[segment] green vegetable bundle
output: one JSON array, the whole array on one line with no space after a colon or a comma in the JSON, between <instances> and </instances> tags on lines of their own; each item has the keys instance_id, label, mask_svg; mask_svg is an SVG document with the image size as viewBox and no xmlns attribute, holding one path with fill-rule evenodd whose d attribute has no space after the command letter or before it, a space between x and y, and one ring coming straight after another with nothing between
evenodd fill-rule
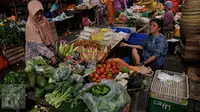
<instances>
[{"instance_id":1,"label":"green vegetable bundle","mask_svg":"<svg viewBox=\"0 0 200 112\"><path fill-rule=\"evenodd\" d=\"M14 72L12 71L7 74L6 75L4 79L4 84L28 84L29 83L26 73L24 71L20 71Z\"/></svg>"},{"instance_id":2,"label":"green vegetable bundle","mask_svg":"<svg viewBox=\"0 0 200 112\"><path fill-rule=\"evenodd\" d=\"M19 31L17 27L18 26L13 26L12 28L9 26L0 26L0 46L4 46L12 44L20 44L24 43L25 37L24 32Z\"/></svg>"},{"instance_id":3,"label":"green vegetable bundle","mask_svg":"<svg viewBox=\"0 0 200 112\"><path fill-rule=\"evenodd\" d=\"M51 93L45 95L45 99L48 103L52 105L56 108L60 107L63 102L66 102L71 103L71 107L72 107L77 104L78 104L78 100L79 100L81 95L78 95L81 93L77 92L83 87L83 83L73 83L76 82L72 79L70 78L66 81L56 83L56 90L55 90Z\"/></svg>"}]
</instances>

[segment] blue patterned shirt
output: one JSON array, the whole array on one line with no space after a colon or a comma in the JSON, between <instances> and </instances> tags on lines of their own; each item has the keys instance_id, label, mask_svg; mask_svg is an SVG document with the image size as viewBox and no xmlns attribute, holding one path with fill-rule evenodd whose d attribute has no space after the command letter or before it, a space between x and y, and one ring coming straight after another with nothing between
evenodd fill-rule
<instances>
[{"instance_id":1,"label":"blue patterned shirt","mask_svg":"<svg viewBox=\"0 0 200 112\"><path fill-rule=\"evenodd\" d=\"M144 61L148 60L151 56L156 56L156 60L150 64L151 68L153 65L153 68L156 68L162 65L163 65L164 59L167 55L168 49L168 44L167 40L164 35L162 35L161 33L159 34L155 37L152 36L152 34L149 34L147 38L145 38L145 39L141 46L143 47L143 53L142 55L144 59Z\"/></svg>"}]
</instances>

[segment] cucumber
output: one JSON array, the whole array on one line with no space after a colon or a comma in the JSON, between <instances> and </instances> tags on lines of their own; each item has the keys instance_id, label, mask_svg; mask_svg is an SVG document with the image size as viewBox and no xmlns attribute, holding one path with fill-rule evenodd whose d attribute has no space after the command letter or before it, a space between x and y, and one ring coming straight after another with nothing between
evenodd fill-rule
<instances>
[{"instance_id":1,"label":"cucumber","mask_svg":"<svg viewBox=\"0 0 200 112\"><path fill-rule=\"evenodd\" d=\"M31 72L27 73L27 74L30 84L31 88L35 88L36 82L36 74L34 72Z\"/></svg>"},{"instance_id":2,"label":"cucumber","mask_svg":"<svg viewBox=\"0 0 200 112\"><path fill-rule=\"evenodd\" d=\"M44 96L45 94L45 89L43 87L42 89L38 89L35 93L35 96L36 98L40 98Z\"/></svg>"},{"instance_id":3,"label":"cucumber","mask_svg":"<svg viewBox=\"0 0 200 112\"><path fill-rule=\"evenodd\" d=\"M45 90L48 92L53 92L55 90L55 86L52 82L51 84L47 84L45 87Z\"/></svg>"},{"instance_id":4,"label":"cucumber","mask_svg":"<svg viewBox=\"0 0 200 112\"><path fill-rule=\"evenodd\" d=\"M40 76L38 76L37 79L37 83L38 87L41 87L42 88L46 86L47 85L47 81L44 77Z\"/></svg>"}]
</instances>

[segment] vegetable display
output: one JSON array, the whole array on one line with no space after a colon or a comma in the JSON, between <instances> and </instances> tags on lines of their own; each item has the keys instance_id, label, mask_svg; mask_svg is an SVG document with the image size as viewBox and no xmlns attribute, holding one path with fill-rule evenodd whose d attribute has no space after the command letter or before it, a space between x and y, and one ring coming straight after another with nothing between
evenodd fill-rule
<instances>
[{"instance_id":1,"label":"vegetable display","mask_svg":"<svg viewBox=\"0 0 200 112\"><path fill-rule=\"evenodd\" d=\"M118 69L115 62L107 62L104 64L98 64L96 70L96 71L89 75L89 79L93 82L101 82L101 80L105 78L106 79L114 79L114 78L121 70L122 69Z\"/></svg>"}]
</instances>

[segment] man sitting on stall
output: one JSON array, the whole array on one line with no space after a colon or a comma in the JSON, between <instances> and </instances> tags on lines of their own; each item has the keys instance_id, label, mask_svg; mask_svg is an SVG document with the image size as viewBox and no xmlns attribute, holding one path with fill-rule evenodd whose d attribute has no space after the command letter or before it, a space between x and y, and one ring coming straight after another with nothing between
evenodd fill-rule
<instances>
[{"instance_id":1,"label":"man sitting on stall","mask_svg":"<svg viewBox=\"0 0 200 112\"><path fill-rule=\"evenodd\" d=\"M137 66L146 65L144 66L149 66L154 70L161 68L163 66L164 60L167 54L168 50L168 43L166 37L161 33L162 31L162 20L158 19L154 19L150 21L149 28L150 33L145 39L141 45L132 45L125 43L121 43L120 46L123 47L128 47L132 48L132 59L135 65Z\"/></svg>"},{"instance_id":2,"label":"man sitting on stall","mask_svg":"<svg viewBox=\"0 0 200 112\"><path fill-rule=\"evenodd\" d=\"M56 59L54 54L50 49L51 45L55 44L54 43L53 39L53 35L50 28L49 23L46 17L43 16L44 12L44 10L42 4L37 0L32 0L32 1L28 3L28 7L29 15L28 20L26 24L26 33L25 31L26 37L26 50L25 54L26 60L27 60L33 57L39 56L43 56L52 60L53 65L54 64L56 63Z\"/></svg>"},{"instance_id":3,"label":"man sitting on stall","mask_svg":"<svg viewBox=\"0 0 200 112\"><path fill-rule=\"evenodd\" d=\"M163 32L165 32L172 31L174 26L173 22L174 24L174 15L172 9L171 11L172 7L172 2L170 1L166 1L164 4L165 13L164 13L162 17L163 23Z\"/></svg>"}]
</instances>

